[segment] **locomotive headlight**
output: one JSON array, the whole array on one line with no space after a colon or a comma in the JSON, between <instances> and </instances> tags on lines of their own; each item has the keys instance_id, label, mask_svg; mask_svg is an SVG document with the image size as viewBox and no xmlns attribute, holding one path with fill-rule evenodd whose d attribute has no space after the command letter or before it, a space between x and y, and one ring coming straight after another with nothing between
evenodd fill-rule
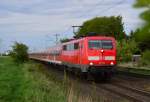
<instances>
[{"instance_id":1,"label":"locomotive headlight","mask_svg":"<svg viewBox=\"0 0 150 102\"><path fill-rule=\"evenodd\" d=\"M101 50L101 53L105 52L103 51L105 50Z\"/></svg>"},{"instance_id":2,"label":"locomotive headlight","mask_svg":"<svg viewBox=\"0 0 150 102\"><path fill-rule=\"evenodd\" d=\"M92 67L93 63L92 62L89 63Z\"/></svg>"},{"instance_id":3,"label":"locomotive headlight","mask_svg":"<svg viewBox=\"0 0 150 102\"><path fill-rule=\"evenodd\" d=\"M111 61L110 65L114 65L113 61L112 63Z\"/></svg>"}]
</instances>

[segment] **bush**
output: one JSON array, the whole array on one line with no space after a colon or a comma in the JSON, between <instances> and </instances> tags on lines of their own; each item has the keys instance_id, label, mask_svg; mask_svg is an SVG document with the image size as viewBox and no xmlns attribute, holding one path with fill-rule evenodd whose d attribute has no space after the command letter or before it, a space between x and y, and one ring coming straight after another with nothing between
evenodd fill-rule
<instances>
[{"instance_id":1,"label":"bush","mask_svg":"<svg viewBox=\"0 0 150 102\"><path fill-rule=\"evenodd\" d=\"M139 47L138 49L137 44L133 39L131 40L122 40L117 42L117 60L123 62L127 62L131 61L133 53L134 54L139 54L140 52Z\"/></svg>"},{"instance_id":2,"label":"bush","mask_svg":"<svg viewBox=\"0 0 150 102\"><path fill-rule=\"evenodd\" d=\"M28 59L28 47L24 44L16 42L15 43L12 47L12 51L10 51L10 55L13 59L15 62L20 63L26 62Z\"/></svg>"},{"instance_id":3,"label":"bush","mask_svg":"<svg viewBox=\"0 0 150 102\"><path fill-rule=\"evenodd\" d=\"M140 64L143 66L150 66L150 50L145 50L147 51L143 52L141 62Z\"/></svg>"}]
</instances>

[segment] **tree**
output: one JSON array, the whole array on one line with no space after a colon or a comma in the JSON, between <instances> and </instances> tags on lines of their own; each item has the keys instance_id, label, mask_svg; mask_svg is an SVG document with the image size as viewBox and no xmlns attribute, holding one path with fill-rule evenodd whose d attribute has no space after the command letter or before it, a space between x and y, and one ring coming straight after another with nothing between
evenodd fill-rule
<instances>
[{"instance_id":1,"label":"tree","mask_svg":"<svg viewBox=\"0 0 150 102\"><path fill-rule=\"evenodd\" d=\"M124 30L123 24L122 22L122 18L121 16L117 16L117 17L112 16L110 17L97 17L87 21L83 23L83 25L75 35L76 38L78 38L82 36L87 36L89 32L96 32L95 33L95 34L93 33L93 35L111 36L113 36L117 39L119 40L125 38L126 36Z\"/></svg>"},{"instance_id":2,"label":"tree","mask_svg":"<svg viewBox=\"0 0 150 102\"><path fill-rule=\"evenodd\" d=\"M135 38L137 42L138 42L141 49L144 50L149 49L150 51L150 28L149 30L150 26L150 0L137 0L136 4L133 6L138 7L142 7L146 8L144 7L148 8L145 12L140 15L142 19L144 19L146 21L143 27L135 33Z\"/></svg>"},{"instance_id":3,"label":"tree","mask_svg":"<svg viewBox=\"0 0 150 102\"><path fill-rule=\"evenodd\" d=\"M138 7L149 7L150 1L150 0L135 0L137 1L135 5L133 6Z\"/></svg>"},{"instance_id":4,"label":"tree","mask_svg":"<svg viewBox=\"0 0 150 102\"><path fill-rule=\"evenodd\" d=\"M121 61L122 62L127 62L131 61L133 53L134 54L139 54L140 52L140 50L137 46L137 44L134 39L128 39L130 40L125 40L117 41L117 60Z\"/></svg>"},{"instance_id":5,"label":"tree","mask_svg":"<svg viewBox=\"0 0 150 102\"><path fill-rule=\"evenodd\" d=\"M66 38L64 38L59 40L61 41L59 42L64 43L70 41L70 39Z\"/></svg>"},{"instance_id":6,"label":"tree","mask_svg":"<svg viewBox=\"0 0 150 102\"><path fill-rule=\"evenodd\" d=\"M28 59L28 47L24 44L16 42L15 43L12 47L12 51L10 51L10 55L13 59L15 62L20 63L26 62Z\"/></svg>"}]
</instances>

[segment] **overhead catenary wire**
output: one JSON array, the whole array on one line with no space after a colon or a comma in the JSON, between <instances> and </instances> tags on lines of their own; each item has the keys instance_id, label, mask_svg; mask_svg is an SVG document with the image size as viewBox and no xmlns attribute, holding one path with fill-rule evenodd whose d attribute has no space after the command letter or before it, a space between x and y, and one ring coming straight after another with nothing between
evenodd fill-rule
<instances>
[{"instance_id":1,"label":"overhead catenary wire","mask_svg":"<svg viewBox=\"0 0 150 102\"><path fill-rule=\"evenodd\" d=\"M111 6L107 8L100 12L98 13L104 13L105 11L105 13L114 8L116 8L116 7L121 5L125 3L126 1L127 0L123 0L119 2L114 5Z\"/></svg>"},{"instance_id":2,"label":"overhead catenary wire","mask_svg":"<svg viewBox=\"0 0 150 102\"><path fill-rule=\"evenodd\" d=\"M66 27L68 28L62 32L58 33L60 34L60 38L65 38L63 37L67 38L68 36L68 32L72 30L72 26L68 26L70 27ZM62 34L62 35L61 36L61 34Z\"/></svg>"},{"instance_id":3,"label":"overhead catenary wire","mask_svg":"<svg viewBox=\"0 0 150 102\"><path fill-rule=\"evenodd\" d=\"M110 9L115 8L120 5L124 4L126 1L127 0L122 0L116 3L116 4L104 9L99 12L98 13L98 14L94 16L97 17L98 15L99 14L102 13L106 12L105 13L110 10ZM104 1L105 0L103 0L99 3L98 3L93 7L95 8L88 9L88 12L87 11L86 15L82 15L78 17L85 17L87 14L90 14L88 13L95 9L97 8L97 6L101 5L99 4L103 5L100 3ZM69 28L70 28L70 27L69 26Z\"/></svg>"},{"instance_id":4,"label":"overhead catenary wire","mask_svg":"<svg viewBox=\"0 0 150 102\"><path fill-rule=\"evenodd\" d=\"M110 10L117 7L117 6L124 4L126 2L126 0L122 0L116 3L114 5L108 7L101 10L98 12L98 14L95 15L96 18L100 14L108 12ZM93 11L95 9L99 7L99 5L104 5L101 3L104 2L104 0L101 0L100 3L97 3L95 6L87 10L87 12L84 14L77 17L85 17L86 16L89 15L89 12ZM60 34L60 37L64 37L62 35L64 35L67 38L69 30L72 29L72 26L70 26L65 31L58 33ZM56 38L57 40L56 43L58 42L58 38ZM92 15L91 13L90 15ZM107 3L104 3L107 4ZM55 35L56 36L56 34ZM61 35L61 34L63 34ZM58 37L58 36L57 36Z\"/></svg>"},{"instance_id":5,"label":"overhead catenary wire","mask_svg":"<svg viewBox=\"0 0 150 102\"><path fill-rule=\"evenodd\" d=\"M120 5L124 4L126 1L127 0L122 0L118 2L113 5L103 9L98 12L99 13L94 16L96 16L101 13L105 13L104 12L106 13L107 12L111 9L115 8ZM88 16L93 14L88 14L97 8L99 7L97 6L93 7L95 8L87 9L89 10L82 15L78 16L79 17L83 17ZM101 3L97 3L99 4L95 4L98 5ZM101 4L101 5L102 5L103 4Z\"/></svg>"}]
</instances>

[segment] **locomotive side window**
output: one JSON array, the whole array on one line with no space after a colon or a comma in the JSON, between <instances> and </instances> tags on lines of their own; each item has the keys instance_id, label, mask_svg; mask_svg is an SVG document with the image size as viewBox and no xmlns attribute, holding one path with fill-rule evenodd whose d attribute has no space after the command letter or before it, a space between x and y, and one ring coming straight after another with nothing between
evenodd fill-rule
<instances>
[{"instance_id":1,"label":"locomotive side window","mask_svg":"<svg viewBox=\"0 0 150 102\"><path fill-rule=\"evenodd\" d=\"M63 47L63 50L67 50L67 46L65 44Z\"/></svg>"},{"instance_id":2,"label":"locomotive side window","mask_svg":"<svg viewBox=\"0 0 150 102\"><path fill-rule=\"evenodd\" d=\"M74 44L70 44L70 49L71 51L74 50Z\"/></svg>"},{"instance_id":3,"label":"locomotive side window","mask_svg":"<svg viewBox=\"0 0 150 102\"><path fill-rule=\"evenodd\" d=\"M70 45L68 43L66 50L69 51L70 49Z\"/></svg>"},{"instance_id":4,"label":"locomotive side window","mask_svg":"<svg viewBox=\"0 0 150 102\"><path fill-rule=\"evenodd\" d=\"M113 47L112 41L110 40L89 40L88 45L90 49L102 49L100 48L107 49L112 49Z\"/></svg>"},{"instance_id":5,"label":"locomotive side window","mask_svg":"<svg viewBox=\"0 0 150 102\"><path fill-rule=\"evenodd\" d=\"M79 48L79 43L75 43L74 46L74 48L75 50Z\"/></svg>"},{"instance_id":6,"label":"locomotive side window","mask_svg":"<svg viewBox=\"0 0 150 102\"><path fill-rule=\"evenodd\" d=\"M75 50L79 48L79 43L76 43L72 44L64 45L63 48L64 51L71 51Z\"/></svg>"},{"instance_id":7,"label":"locomotive side window","mask_svg":"<svg viewBox=\"0 0 150 102\"><path fill-rule=\"evenodd\" d=\"M67 46L66 44L66 49L67 51L71 51L74 50L74 44L68 44Z\"/></svg>"}]
</instances>

